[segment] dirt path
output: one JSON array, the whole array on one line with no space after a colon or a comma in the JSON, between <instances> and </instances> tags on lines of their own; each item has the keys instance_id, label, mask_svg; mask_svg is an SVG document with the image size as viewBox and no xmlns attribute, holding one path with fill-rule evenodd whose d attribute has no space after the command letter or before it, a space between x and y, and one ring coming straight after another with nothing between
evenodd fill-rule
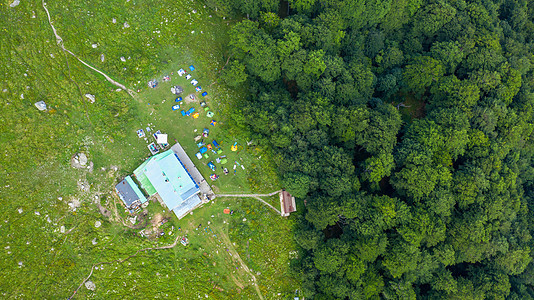
<instances>
[{"instance_id":1,"label":"dirt path","mask_svg":"<svg viewBox=\"0 0 534 300\"><path fill-rule=\"evenodd\" d=\"M272 196L281 192L281 190L277 190L279 191L275 191L268 194L216 194L216 197L267 197Z\"/></svg>"},{"instance_id":2,"label":"dirt path","mask_svg":"<svg viewBox=\"0 0 534 300\"><path fill-rule=\"evenodd\" d=\"M52 21L48 10L46 6L46 4L43 0L42 3L43 8L46 12L48 19L48 21L52 29L56 39L56 42L61 49L65 52L69 53L70 54L80 62L94 71L104 76L109 82L126 91L129 95L133 97L135 96L135 92L127 88L122 84L116 81L111 78L106 74L99 70L93 67L79 58L73 53L69 50L65 48L63 41L63 40L58 34L55 28L52 24Z\"/></svg>"},{"instance_id":3,"label":"dirt path","mask_svg":"<svg viewBox=\"0 0 534 300\"><path fill-rule=\"evenodd\" d=\"M260 201L271 208L272 209L280 215L281 215L281 212L273 206L262 199L258 197L252 197Z\"/></svg>"},{"instance_id":4,"label":"dirt path","mask_svg":"<svg viewBox=\"0 0 534 300\"><path fill-rule=\"evenodd\" d=\"M267 202L260 198L261 197L269 197L281 192L281 190L280 190L267 194L217 194L214 196L219 197L241 197L254 198L258 200L264 204L268 206L281 216L281 212L273 206Z\"/></svg>"},{"instance_id":5,"label":"dirt path","mask_svg":"<svg viewBox=\"0 0 534 300\"><path fill-rule=\"evenodd\" d=\"M253 273L252 273L248 267L241 258L237 251L234 249L233 245L230 240L223 228L221 231L221 236L224 242L232 253L234 257L236 257L242 267L245 271L246 273L250 275L253 281L253 285L258 295L261 300L264 300L263 296L257 284L257 280Z\"/></svg>"},{"instance_id":6,"label":"dirt path","mask_svg":"<svg viewBox=\"0 0 534 300\"><path fill-rule=\"evenodd\" d=\"M121 259L114 260L105 262L99 262L92 265L90 273L80 284L76 290L73 293L69 299L73 299L79 289L83 286L86 281L90 279L94 271L94 267L106 264L111 264L116 262L118 263L122 263L136 256L141 252L144 252L152 250L156 250L169 249L173 248L178 244L178 240L182 238L181 236L177 236L175 240L172 244L166 246L145 248L138 250L133 254L121 260Z\"/></svg>"}]
</instances>

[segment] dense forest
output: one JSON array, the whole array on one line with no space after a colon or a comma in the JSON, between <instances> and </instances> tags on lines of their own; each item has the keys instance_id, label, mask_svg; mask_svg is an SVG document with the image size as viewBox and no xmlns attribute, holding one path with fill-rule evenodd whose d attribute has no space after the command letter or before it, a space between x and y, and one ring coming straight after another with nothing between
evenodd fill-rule
<instances>
[{"instance_id":1,"label":"dense forest","mask_svg":"<svg viewBox=\"0 0 534 300\"><path fill-rule=\"evenodd\" d=\"M302 290L307 299L351 299L374 298L394 299L437 298L466 299L531 299L534 295L534 267L531 254L534 204L533 132L534 78L533 68L534 2L523 0L332 0L250 1L207 1L211 6L236 12L247 17L232 28L228 63L221 78L228 84L251 90L246 102L234 103L234 125L249 133L255 141L271 149L285 187L298 198L305 200L306 209L295 234L304 253L295 268L302 280Z\"/></svg>"}]
</instances>

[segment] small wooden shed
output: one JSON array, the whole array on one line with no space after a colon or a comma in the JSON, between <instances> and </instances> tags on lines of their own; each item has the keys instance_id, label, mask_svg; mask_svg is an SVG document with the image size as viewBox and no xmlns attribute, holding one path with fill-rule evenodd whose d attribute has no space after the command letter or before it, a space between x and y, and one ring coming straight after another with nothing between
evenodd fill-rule
<instances>
[{"instance_id":1,"label":"small wooden shed","mask_svg":"<svg viewBox=\"0 0 534 300\"><path fill-rule=\"evenodd\" d=\"M283 216L289 216L291 212L295 212L296 211L296 207L295 198L291 194L284 190L283 189L280 193L281 214Z\"/></svg>"}]
</instances>

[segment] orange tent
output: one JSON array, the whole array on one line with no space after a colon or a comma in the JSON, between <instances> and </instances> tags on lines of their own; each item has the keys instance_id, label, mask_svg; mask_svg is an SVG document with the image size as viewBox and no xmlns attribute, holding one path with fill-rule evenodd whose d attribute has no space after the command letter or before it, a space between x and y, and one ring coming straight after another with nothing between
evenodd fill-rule
<instances>
[{"instance_id":1,"label":"orange tent","mask_svg":"<svg viewBox=\"0 0 534 300\"><path fill-rule=\"evenodd\" d=\"M230 209L225 209L223 210L224 214L230 214Z\"/></svg>"}]
</instances>

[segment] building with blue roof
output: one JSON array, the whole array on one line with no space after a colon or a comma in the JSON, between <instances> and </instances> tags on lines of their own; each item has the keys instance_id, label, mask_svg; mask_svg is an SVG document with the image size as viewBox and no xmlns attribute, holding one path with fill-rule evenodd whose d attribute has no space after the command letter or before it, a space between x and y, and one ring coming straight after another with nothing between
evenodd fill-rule
<instances>
[{"instance_id":1,"label":"building with blue roof","mask_svg":"<svg viewBox=\"0 0 534 300\"><path fill-rule=\"evenodd\" d=\"M134 175L140 183L142 188L151 196L157 193L169 210L173 211L179 219L198 206L202 203L198 195L200 191L199 187L189 172L176 154L171 149L162 153L153 156L148 159L134 171Z\"/></svg>"}]
</instances>

